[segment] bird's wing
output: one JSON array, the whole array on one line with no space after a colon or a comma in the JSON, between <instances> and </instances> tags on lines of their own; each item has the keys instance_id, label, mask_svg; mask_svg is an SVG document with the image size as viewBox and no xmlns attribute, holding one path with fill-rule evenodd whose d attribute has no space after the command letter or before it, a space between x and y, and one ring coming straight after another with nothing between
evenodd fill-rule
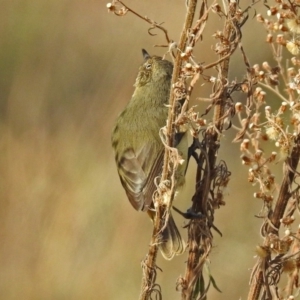
<instances>
[{"instance_id":1,"label":"bird's wing","mask_svg":"<svg viewBox=\"0 0 300 300\"><path fill-rule=\"evenodd\" d=\"M154 147L157 147L157 143L146 143L136 154L131 147L123 153L122 158L119 163L119 174L122 184L131 203L136 210L148 210L152 203L152 196L156 188L154 180L161 172L163 161L163 148L159 151ZM154 164L150 165L153 160ZM154 154L159 153L158 156Z\"/></svg>"}]
</instances>

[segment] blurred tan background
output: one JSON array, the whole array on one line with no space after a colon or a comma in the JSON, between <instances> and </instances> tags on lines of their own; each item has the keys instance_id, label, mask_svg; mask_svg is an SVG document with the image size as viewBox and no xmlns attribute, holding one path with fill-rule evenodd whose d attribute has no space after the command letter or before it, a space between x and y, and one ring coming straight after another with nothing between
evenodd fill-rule
<instances>
[{"instance_id":1,"label":"blurred tan background","mask_svg":"<svg viewBox=\"0 0 300 300\"><path fill-rule=\"evenodd\" d=\"M51 0L2 0L0 14L0 175L0 299L137 299L140 287L141 273L140 263L145 255L150 238L152 226L146 215L134 211L127 200L118 178L110 143L110 135L114 120L131 97L138 66L142 61L141 48L147 49L150 54L164 55L165 48L153 48L154 44L165 43L162 33L152 37L147 34L148 25L130 14L121 18L107 12L104 0ZM261 221L253 217L258 213L261 203L252 197L253 190L246 180L248 171L240 164L238 145L230 143L235 133L229 133L224 137L219 158L225 160L233 174L226 199L227 205L217 212L215 225L224 233L222 238L216 233L211 259L211 271L222 293L211 290L208 299L245 299L255 246L260 240L258 233ZM162 1L147 1L129 0L125 2L143 15L153 18L158 22L164 21L173 40L178 40L185 12L184 1ZM180 299L179 293L175 291L175 281L185 270L185 255L167 263L160 257L158 263L163 270L157 277L162 286L164 299ZM252 63L263 61L267 48L257 51L257 45L264 45L264 32L252 18L246 25L244 45ZM222 28L222 21L216 16L208 27L203 42L198 44L196 52L198 61L209 62L214 60L211 48L213 31ZM187 184L176 200L177 206L184 211L189 207L194 185L192 166ZM240 52L234 57L231 77L241 79L243 68ZM210 91L207 85L195 91L194 96L208 96ZM176 216L179 226L185 225L185 221ZM200 111L204 111L205 105L198 102Z\"/></svg>"}]
</instances>

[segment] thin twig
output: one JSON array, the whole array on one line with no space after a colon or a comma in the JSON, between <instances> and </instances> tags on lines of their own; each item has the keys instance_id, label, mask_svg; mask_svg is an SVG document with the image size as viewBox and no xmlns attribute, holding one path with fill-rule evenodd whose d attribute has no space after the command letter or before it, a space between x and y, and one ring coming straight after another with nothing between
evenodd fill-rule
<instances>
[{"instance_id":1,"label":"thin twig","mask_svg":"<svg viewBox=\"0 0 300 300\"><path fill-rule=\"evenodd\" d=\"M124 16L128 11L130 12L139 18L143 20L152 25L152 26L153 27L149 28L148 32L150 35L154 35L156 34L152 34L151 31L152 29L157 28L163 31L168 44L172 43L171 42L170 37L169 39L168 33L166 29L156 22L152 20L146 16L143 16L138 13L121 1L117 0L113 0L113 2L107 4L108 9L118 16ZM124 7L122 7L119 9L115 7L115 3L116 4L119 3Z\"/></svg>"}]
</instances>

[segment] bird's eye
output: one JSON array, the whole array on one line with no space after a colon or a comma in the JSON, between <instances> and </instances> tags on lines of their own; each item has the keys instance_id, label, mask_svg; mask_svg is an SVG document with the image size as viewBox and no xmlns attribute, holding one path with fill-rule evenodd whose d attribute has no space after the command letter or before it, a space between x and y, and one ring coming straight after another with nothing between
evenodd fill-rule
<instances>
[{"instance_id":1,"label":"bird's eye","mask_svg":"<svg viewBox=\"0 0 300 300\"><path fill-rule=\"evenodd\" d=\"M150 68L151 70L151 66L152 66L149 62L148 64L146 64L145 68L149 70Z\"/></svg>"}]
</instances>

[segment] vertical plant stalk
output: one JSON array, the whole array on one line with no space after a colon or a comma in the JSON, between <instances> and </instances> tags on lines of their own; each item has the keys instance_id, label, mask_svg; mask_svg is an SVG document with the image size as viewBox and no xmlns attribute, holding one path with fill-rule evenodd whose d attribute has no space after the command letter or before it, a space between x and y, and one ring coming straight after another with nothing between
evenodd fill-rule
<instances>
[{"instance_id":1,"label":"vertical plant stalk","mask_svg":"<svg viewBox=\"0 0 300 300\"><path fill-rule=\"evenodd\" d=\"M208 205L208 200L211 191L210 189L218 172L218 167L216 164L220 135L223 130L224 112L227 99L227 87L230 57L237 47L240 38L238 25L234 20L235 10L229 11L226 17L223 34L224 40L228 41L228 49L220 54L218 68L219 72L218 85L215 94L213 125L204 134L203 141L197 146L200 150L196 179L196 191L192 199L193 203L191 211L200 217L191 220L188 225L188 238L189 252L185 275L181 280L182 294L182 299L186 300L199 299L203 295L205 298L206 291L204 286L203 269L212 246L212 239L211 228L215 228L213 224L214 212L212 205Z\"/></svg>"},{"instance_id":2,"label":"vertical plant stalk","mask_svg":"<svg viewBox=\"0 0 300 300\"><path fill-rule=\"evenodd\" d=\"M177 49L176 57L172 76L171 89L169 101L169 110L167 124L167 146L165 150L163 170L161 180L162 183L169 179L175 171L170 173L170 165L172 165L171 158L171 152L170 148L174 146L174 141L175 129L174 122L177 114L176 107L177 107L175 98L174 87L179 78L181 69L182 61L181 54L184 50L187 42L189 29L191 28L195 13L197 2L197 0L189 0L188 3L187 13ZM154 221L154 225L152 235L151 242L147 256L142 265L143 271L140 300L150 299L154 294L158 294L161 300L160 287L155 283L156 279L156 260L158 248L158 237L168 217L168 210L171 206L175 193L175 186L173 183L169 195L170 197L168 207L166 207L163 200L161 194L159 194L158 199L155 199L156 216Z\"/></svg>"},{"instance_id":3,"label":"vertical plant stalk","mask_svg":"<svg viewBox=\"0 0 300 300\"><path fill-rule=\"evenodd\" d=\"M281 185L279 193L274 210L272 214L269 218L272 226L268 225L266 231L266 237L264 242L264 246L267 246L267 239L269 234L274 234L278 235L281 223L280 221L284 215L285 210L291 196L291 189L295 174L300 158L300 135L298 135L296 139L289 158L284 163L285 167L284 176ZM258 300L261 293L262 289L266 282L264 282L265 276L264 276L266 268L268 267L268 263L267 258L271 258L269 256L263 260L262 263L257 262L258 266L252 276L251 284L248 295L248 300Z\"/></svg>"},{"instance_id":4,"label":"vertical plant stalk","mask_svg":"<svg viewBox=\"0 0 300 300\"><path fill-rule=\"evenodd\" d=\"M171 88L169 100L170 109L169 110L167 124L167 139L169 147L173 147L174 138L175 132L174 123L176 116L176 107L177 107L175 99L174 87L179 78L180 73L183 59L182 61L181 53L184 52L187 42L188 37L188 33L192 25L194 17L197 4L197 0L189 0L188 2L189 4L184 25L180 38L179 43L177 48L177 52L173 71L171 84ZM168 179L169 155L169 149L166 149L164 160L164 164L162 176L162 181Z\"/></svg>"}]
</instances>

